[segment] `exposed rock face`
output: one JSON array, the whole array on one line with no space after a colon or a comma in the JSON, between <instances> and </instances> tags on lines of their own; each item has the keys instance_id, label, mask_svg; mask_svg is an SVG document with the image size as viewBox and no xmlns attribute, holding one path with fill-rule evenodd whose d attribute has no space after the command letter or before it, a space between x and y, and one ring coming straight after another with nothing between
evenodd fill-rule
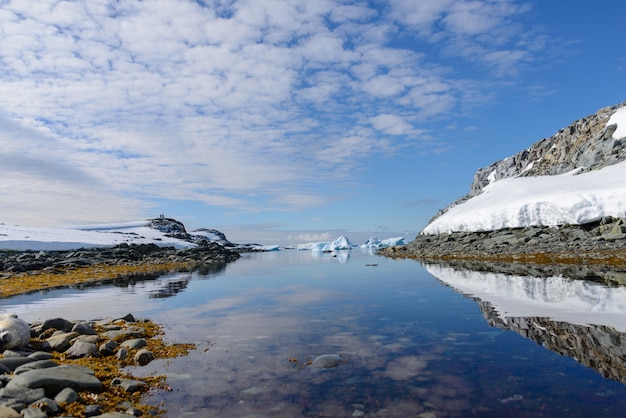
<instances>
[{"instance_id":1,"label":"exposed rock face","mask_svg":"<svg viewBox=\"0 0 626 418\"><path fill-rule=\"evenodd\" d=\"M148 225L149 227L160 231L168 235L187 234L184 224L174 219L161 216L158 218L150 219Z\"/></svg>"},{"instance_id":2,"label":"exposed rock face","mask_svg":"<svg viewBox=\"0 0 626 418\"><path fill-rule=\"evenodd\" d=\"M614 139L612 137L618 125L606 125L610 118L618 109L626 106L625 102L617 105L600 109L597 113L578 120L549 138L545 138L535 143L528 148L512 156L494 163L487 167L481 168L476 172L468 194L460 198L436 214L431 221L440 216L452 207L464 202L481 193L484 187L492 182L506 178L563 174L576 169L580 173L597 169L626 160L626 138Z\"/></svg>"}]
</instances>

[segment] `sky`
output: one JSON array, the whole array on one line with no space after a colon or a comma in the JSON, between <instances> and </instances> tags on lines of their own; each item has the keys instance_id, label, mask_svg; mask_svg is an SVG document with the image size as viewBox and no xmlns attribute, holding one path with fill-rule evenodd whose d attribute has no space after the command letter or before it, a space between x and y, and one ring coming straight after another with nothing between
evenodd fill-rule
<instances>
[{"instance_id":1,"label":"sky","mask_svg":"<svg viewBox=\"0 0 626 418\"><path fill-rule=\"evenodd\" d=\"M467 192L475 171L522 149L598 109L626 101L626 32L622 31L626 4L619 0L553 2L505 0L276 1L272 0L64 1L0 0L0 222L13 225L46 226L132 221L163 215L181 220L189 229L204 227L220 229L233 242L292 243L331 240L344 233L356 242L370 235L414 237L437 211Z\"/></svg>"}]
</instances>

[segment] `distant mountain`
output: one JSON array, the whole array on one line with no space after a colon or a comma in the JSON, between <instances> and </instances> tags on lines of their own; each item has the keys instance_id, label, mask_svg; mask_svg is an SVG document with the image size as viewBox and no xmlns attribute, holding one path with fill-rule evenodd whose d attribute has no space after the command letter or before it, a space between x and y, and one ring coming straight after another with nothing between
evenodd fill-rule
<instances>
[{"instance_id":1,"label":"distant mountain","mask_svg":"<svg viewBox=\"0 0 626 418\"><path fill-rule=\"evenodd\" d=\"M206 246L213 241L225 247L236 248L240 250L263 250L263 247L252 244L234 244L227 240L224 234L214 229L199 229L188 233L182 223L174 219L161 216L143 221L107 224L84 225L64 228L38 227L25 227L0 224L0 250L69 250L81 248L105 248L123 244L155 244L162 247L189 248Z\"/></svg>"},{"instance_id":2,"label":"distant mountain","mask_svg":"<svg viewBox=\"0 0 626 418\"><path fill-rule=\"evenodd\" d=\"M596 113L576 121L549 138L544 138L526 149L477 171L470 187L470 192L438 212L424 230L425 234L458 231L480 231L511 227L521 227L534 225L553 226L563 224L580 224L598 219L603 216L626 217L626 186L623 181L626 171L626 102L601 109Z\"/></svg>"}]
</instances>

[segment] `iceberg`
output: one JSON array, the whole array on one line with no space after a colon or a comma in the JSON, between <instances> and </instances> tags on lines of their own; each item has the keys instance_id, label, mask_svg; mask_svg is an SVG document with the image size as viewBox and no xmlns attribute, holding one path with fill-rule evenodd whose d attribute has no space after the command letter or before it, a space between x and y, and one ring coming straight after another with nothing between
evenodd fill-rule
<instances>
[{"instance_id":1,"label":"iceberg","mask_svg":"<svg viewBox=\"0 0 626 418\"><path fill-rule=\"evenodd\" d=\"M349 239L343 235L342 235L335 240L331 242L322 242L303 244L298 245L298 250L308 250L329 252L339 250L350 250L353 246Z\"/></svg>"},{"instance_id":2,"label":"iceberg","mask_svg":"<svg viewBox=\"0 0 626 418\"><path fill-rule=\"evenodd\" d=\"M381 240L374 236L370 237L365 243L360 246L362 248L383 248L400 245L405 245L404 237L394 237Z\"/></svg>"}]
</instances>

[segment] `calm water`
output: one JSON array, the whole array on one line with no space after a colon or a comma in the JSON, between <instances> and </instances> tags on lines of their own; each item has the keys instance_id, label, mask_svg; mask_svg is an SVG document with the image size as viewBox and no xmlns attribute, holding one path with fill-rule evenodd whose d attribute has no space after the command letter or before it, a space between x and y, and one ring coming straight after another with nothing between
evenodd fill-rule
<instances>
[{"instance_id":1,"label":"calm water","mask_svg":"<svg viewBox=\"0 0 626 418\"><path fill-rule=\"evenodd\" d=\"M502 281L477 274L461 274L431 266L428 270L413 260L390 260L356 250L337 256L291 251L247 255L218 272L171 275L123 288L105 286L16 297L0 301L0 312L15 312L28 321L60 316L70 319L122 316L128 312L163 323L170 342L194 342L199 347L188 356L166 361L160 360L132 371L137 374L165 373L174 391L152 394L152 403L164 402L171 417L415 417L555 417L622 417L626 408L625 335L619 325L626 327L626 299L621 288L609 289L589 283L581 306L575 305L570 296L580 291L581 282L573 283L561 278L540 281L515 278ZM318 355L339 354L343 362L333 369L318 369L306 364ZM595 326L567 313L587 309ZM554 320L544 317L555 311ZM466 290L459 287L473 281Z\"/></svg>"}]
</instances>

